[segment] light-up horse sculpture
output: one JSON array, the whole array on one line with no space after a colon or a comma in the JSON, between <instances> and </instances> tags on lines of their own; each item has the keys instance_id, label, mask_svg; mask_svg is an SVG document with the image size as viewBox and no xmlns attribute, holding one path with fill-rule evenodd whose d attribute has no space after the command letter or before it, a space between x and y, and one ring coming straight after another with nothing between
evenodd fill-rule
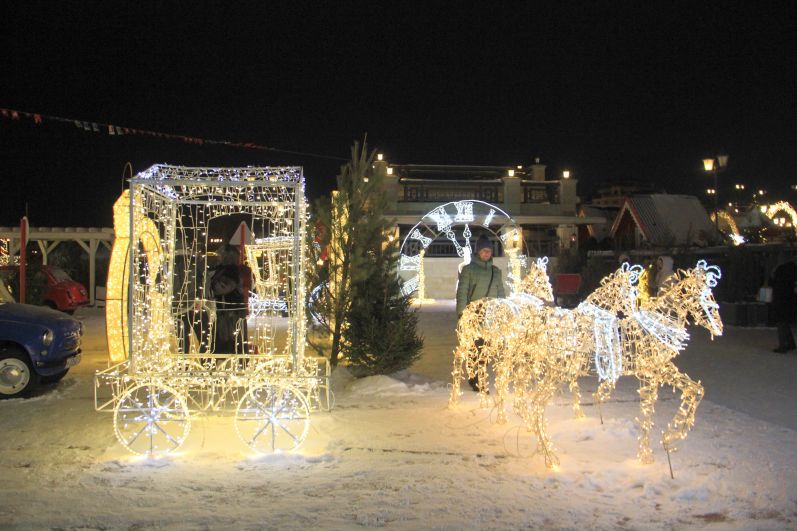
<instances>
[{"instance_id":1,"label":"light-up horse sculpture","mask_svg":"<svg viewBox=\"0 0 797 531\"><path fill-rule=\"evenodd\" d=\"M679 270L672 283L661 291L658 296L647 300L645 305L620 321L623 340L623 374L636 376L640 382L640 428L638 458L644 463L654 462L650 442L650 433L653 426L653 414L659 387L668 385L681 392L681 406L662 434L662 444L668 453L676 450L676 444L685 438L693 425L696 410L703 396L703 388L701 384L692 380L675 366L672 360L685 347L689 337L686 328L691 323L705 328L714 336L722 335L723 329L718 306L711 291L721 277L720 269L701 260L693 269ZM607 399L614 387L614 381L604 380L594 395L598 405Z\"/></svg>"},{"instance_id":2,"label":"light-up horse sculpture","mask_svg":"<svg viewBox=\"0 0 797 531\"><path fill-rule=\"evenodd\" d=\"M623 371L623 357L616 352L621 340L617 332L618 319L631 315L636 311L638 293L636 287L644 268L639 265L631 265L626 262L615 272L602 279L600 287L590 294L577 308L579 312L591 314L595 317L595 335L598 340L606 342L611 341L613 345L598 345L598 350L581 364L581 370L571 374L569 388L573 396L573 409L576 417L580 418L584 416L580 403L581 396L578 381L578 377L588 375L593 367L603 385L612 387ZM610 350L615 353L610 356L605 355Z\"/></svg>"},{"instance_id":3,"label":"light-up horse sculpture","mask_svg":"<svg viewBox=\"0 0 797 531\"><path fill-rule=\"evenodd\" d=\"M536 433L549 465L556 464L550 442L545 432L544 410L561 384L569 382L574 393L574 410L580 415L579 392L576 381L578 376L587 372L587 365L593 360L600 378L616 378L619 374L620 352L617 319L612 310L619 306L629 312L637 294L632 285L641 270L625 265L604 280L600 288L575 310L558 308L549 304L553 298L545 267L546 261L538 261L521 284L521 290L508 299L487 299L468 305L460 320L457 329L459 342L455 354L450 405L455 405L460 397L459 386L464 368L468 376L478 375L482 385L479 389L481 406L486 406L486 366L491 362L495 374L498 422L505 422L504 403L510 383L515 391L514 409Z\"/></svg>"},{"instance_id":4,"label":"light-up horse sculpture","mask_svg":"<svg viewBox=\"0 0 797 531\"><path fill-rule=\"evenodd\" d=\"M506 352L513 352L520 348L526 334L520 314L522 309L529 305L538 306L553 302L553 293L546 271L548 260L545 256L532 263L527 274L520 283L516 292L506 299L483 299L470 304L463 313L457 324L458 345L454 353L453 376L450 405L454 407L459 401L461 381L464 373L469 377L478 377L480 383L479 390L481 407L487 407L487 365L504 357ZM495 363L496 386L504 391L511 375L510 365L506 363ZM505 415L503 407L504 392L499 392L498 422L505 422Z\"/></svg>"},{"instance_id":5,"label":"light-up horse sculpture","mask_svg":"<svg viewBox=\"0 0 797 531\"><path fill-rule=\"evenodd\" d=\"M720 269L701 260L693 269L679 271L673 282L656 297L648 300L644 307L636 308L634 284L638 281L641 267L625 265L617 272L603 280L602 287L585 300L575 311L584 311L587 303L618 316L618 321L608 320L605 334L596 329L593 338L610 337L610 326L617 326L622 350L621 362L610 368L610 374L601 374L600 347L595 354L595 366L601 382L594 396L599 406L608 397L620 375L635 375L640 381L640 428L638 457L643 464L654 461L650 445L650 433L653 426L652 418L659 387L669 385L681 392L681 405L662 435L662 443L668 454L676 449L676 444L685 438L693 425L696 410L703 395L703 387L678 370L672 360L684 347L689 337L685 327L691 323L706 328L713 336L722 334L722 324L712 291L721 277ZM590 350L601 346L597 342L590 345L586 334L587 342L559 356L550 357L550 351L543 359L545 370L535 369L537 380L529 387L533 393L525 400L526 408L516 406L516 411L537 434L539 449L544 453L547 466L555 466L558 461L545 431L544 408L567 376L574 396L574 410L579 414L577 380L591 364L585 362ZM522 390L515 381L515 394ZM570 354L576 359L567 359Z\"/></svg>"},{"instance_id":6,"label":"light-up horse sculpture","mask_svg":"<svg viewBox=\"0 0 797 531\"><path fill-rule=\"evenodd\" d=\"M524 326L533 332L527 337L526 348L519 352L521 358L516 357L513 383L515 396L514 409L537 438L538 450L544 455L546 466L553 467L559 463L546 428L545 410L563 384L569 383L573 398L573 408L577 416L582 416L577 378L594 370L602 381L615 381L622 372L622 355L618 316L633 309L636 296L634 284L638 278L641 268L624 264L621 268L604 279L599 287L576 308L571 310L554 307L529 308L524 317Z\"/></svg>"}]
</instances>

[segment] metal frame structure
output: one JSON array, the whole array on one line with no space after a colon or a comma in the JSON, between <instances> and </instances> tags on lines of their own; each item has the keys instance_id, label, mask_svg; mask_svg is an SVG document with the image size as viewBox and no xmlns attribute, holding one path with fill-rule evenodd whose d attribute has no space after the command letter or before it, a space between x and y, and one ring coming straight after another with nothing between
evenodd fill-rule
<instances>
[{"instance_id":1,"label":"metal frame structure","mask_svg":"<svg viewBox=\"0 0 797 531\"><path fill-rule=\"evenodd\" d=\"M128 215L129 231L126 260L119 260L127 282L113 314L126 316L106 326L128 328L118 336L124 339L128 358L95 375L95 409L113 412L115 435L133 453L154 456L174 451L184 443L193 420L205 413L233 413L238 437L256 453L294 449L301 444L308 433L311 409L329 408L329 364L325 358L304 358L305 330L305 281L304 277L306 205L301 167L196 168L156 165L134 177L130 182L129 209L118 210ZM245 316L237 319L235 352L218 352L213 337L220 312L229 311L210 294L209 281L215 268L208 266L214 252L208 245L244 219L255 237L254 248L241 253L256 279L270 279L270 300L257 281L246 305ZM259 252L271 242L279 242L277 254Z\"/></svg>"}]
</instances>

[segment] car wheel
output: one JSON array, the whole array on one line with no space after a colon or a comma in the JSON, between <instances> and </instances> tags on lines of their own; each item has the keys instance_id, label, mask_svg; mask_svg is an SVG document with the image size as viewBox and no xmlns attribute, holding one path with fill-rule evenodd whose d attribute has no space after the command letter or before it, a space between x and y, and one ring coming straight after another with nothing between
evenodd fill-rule
<instances>
[{"instance_id":1,"label":"car wheel","mask_svg":"<svg viewBox=\"0 0 797 531\"><path fill-rule=\"evenodd\" d=\"M51 384L59 382L64 376L68 373L69 369L65 369L58 373L48 376L42 376L39 381L44 384Z\"/></svg>"},{"instance_id":2,"label":"car wheel","mask_svg":"<svg viewBox=\"0 0 797 531\"><path fill-rule=\"evenodd\" d=\"M16 348L2 347L0 350L0 399L24 397L30 396L39 383L40 379L39 375L33 370L27 355Z\"/></svg>"}]
</instances>

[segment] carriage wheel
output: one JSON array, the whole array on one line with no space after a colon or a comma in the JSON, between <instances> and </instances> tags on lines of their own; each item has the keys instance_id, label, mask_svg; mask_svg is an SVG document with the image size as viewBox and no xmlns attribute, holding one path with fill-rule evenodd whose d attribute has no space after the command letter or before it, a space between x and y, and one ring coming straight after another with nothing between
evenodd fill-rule
<instances>
[{"instance_id":1,"label":"carriage wheel","mask_svg":"<svg viewBox=\"0 0 797 531\"><path fill-rule=\"evenodd\" d=\"M275 384L266 384L248 391L241 400L236 411L235 423L236 431L243 442L256 452L263 453L291 450L301 445L307 434L310 423L309 407L304 396L294 387Z\"/></svg>"},{"instance_id":2,"label":"carriage wheel","mask_svg":"<svg viewBox=\"0 0 797 531\"><path fill-rule=\"evenodd\" d=\"M132 453L149 456L160 456L175 450L183 444L190 430L190 418L185 398L173 389L160 385L149 383L135 386L127 390L119 400L114 410L114 431L120 442Z\"/></svg>"}]
</instances>

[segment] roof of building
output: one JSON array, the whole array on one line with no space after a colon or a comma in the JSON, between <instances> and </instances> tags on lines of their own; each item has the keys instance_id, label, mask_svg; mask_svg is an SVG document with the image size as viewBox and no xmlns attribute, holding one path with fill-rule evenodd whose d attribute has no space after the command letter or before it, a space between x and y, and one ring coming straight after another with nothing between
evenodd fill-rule
<instances>
[{"instance_id":1,"label":"roof of building","mask_svg":"<svg viewBox=\"0 0 797 531\"><path fill-rule=\"evenodd\" d=\"M697 197L688 195L660 194L650 194L648 195L637 195L627 198L613 224L611 234L615 234L627 211L633 219L647 241L657 246L690 245L707 242L715 230L711 219Z\"/></svg>"},{"instance_id":2,"label":"roof of building","mask_svg":"<svg viewBox=\"0 0 797 531\"><path fill-rule=\"evenodd\" d=\"M739 229L746 229L768 227L775 227L774 221L765 214L760 211L759 208L754 206L745 213L739 216L735 216L735 220Z\"/></svg>"},{"instance_id":3,"label":"roof of building","mask_svg":"<svg viewBox=\"0 0 797 531\"><path fill-rule=\"evenodd\" d=\"M611 206L588 204L582 204L579 208L579 217L598 217L603 218L608 222L612 221L616 216L619 209L615 207Z\"/></svg>"},{"instance_id":4,"label":"roof of building","mask_svg":"<svg viewBox=\"0 0 797 531\"><path fill-rule=\"evenodd\" d=\"M598 219L602 221L595 223L590 223L588 227L589 235L600 241L609 236L609 231L619 209L615 207L587 204L583 204L578 209L578 214L579 218Z\"/></svg>"}]
</instances>

